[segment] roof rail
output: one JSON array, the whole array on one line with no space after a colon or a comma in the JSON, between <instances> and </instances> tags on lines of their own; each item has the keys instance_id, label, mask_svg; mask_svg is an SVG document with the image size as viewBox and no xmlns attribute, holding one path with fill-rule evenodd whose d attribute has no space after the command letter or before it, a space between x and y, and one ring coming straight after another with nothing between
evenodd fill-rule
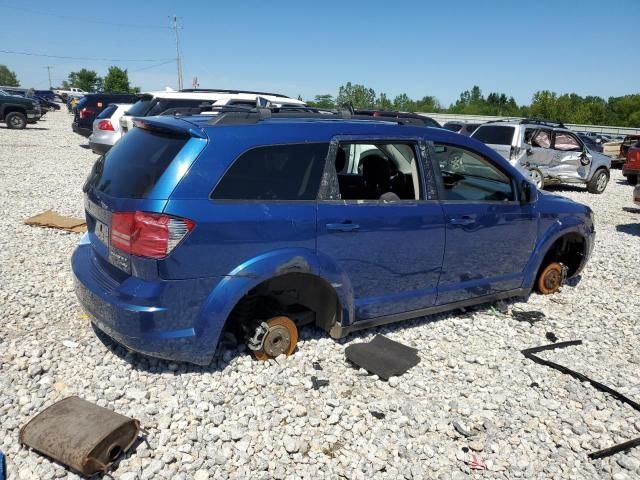
<instances>
[{"instance_id":1,"label":"roof rail","mask_svg":"<svg viewBox=\"0 0 640 480\"><path fill-rule=\"evenodd\" d=\"M564 124L562 122L558 122L545 119L537 118L525 118L520 121L520 124L528 124L526 123L534 124L545 125L553 127L566 128Z\"/></svg>"},{"instance_id":2,"label":"roof rail","mask_svg":"<svg viewBox=\"0 0 640 480\"><path fill-rule=\"evenodd\" d=\"M190 88L178 90L181 92L204 93L218 93L241 94L247 94L266 95L283 98L292 98L283 94L264 92L245 90L221 89L210 89Z\"/></svg>"}]
</instances>

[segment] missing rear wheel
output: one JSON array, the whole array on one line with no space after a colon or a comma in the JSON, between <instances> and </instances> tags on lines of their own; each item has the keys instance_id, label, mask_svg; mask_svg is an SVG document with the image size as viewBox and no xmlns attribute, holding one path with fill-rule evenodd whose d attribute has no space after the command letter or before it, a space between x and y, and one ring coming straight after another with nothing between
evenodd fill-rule
<instances>
[{"instance_id":1,"label":"missing rear wheel","mask_svg":"<svg viewBox=\"0 0 640 480\"><path fill-rule=\"evenodd\" d=\"M562 285L564 275L563 274L563 269L562 265L556 262L552 262L541 272L538 278L536 287L539 293L546 295L556 293Z\"/></svg>"},{"instance_id":2,"label":"missing rear wheel","mask_svg":"<svg viewBox=\"0 0 640 480\"><path fill-rule=\"evenodd\" d=\"M259 360L265 361L271 358L275 358L281 354L290 355L294 352L298 341L298 331L296 325L289 317L283 316L278 316L272 318L265 322L258 328L263 328L266 324L266 330L263 334L261 341L261 347L253 351L256 358Z\"/></svg>"}]
</instances>

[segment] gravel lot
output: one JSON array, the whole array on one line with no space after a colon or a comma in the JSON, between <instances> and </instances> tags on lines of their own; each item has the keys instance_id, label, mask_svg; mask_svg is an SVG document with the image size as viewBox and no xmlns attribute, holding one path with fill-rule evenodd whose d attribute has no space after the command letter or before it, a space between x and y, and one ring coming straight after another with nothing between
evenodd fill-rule
<instances>
[{"instance_id":1,"label":"gravel lot","mask_svg":"<svg viewBox=\"0 0 640 480\"><path fill-rule=\"evenodd\" d=\"M587 453L640 436L640 413L581 382L524 358L519 350L548 343L546 332L553 332L560 340L583 339L584 345L543 355L578 370L640 401L640 306L638 266L640 255L640 210L631 202L631 190L617 169L604 195L589 195L582 187L555 189L557 193L590 205L596 211L597 237L595 253L579 281L551 297L532 295L528 302L506 302L454 314L444 314L368 331L337 342L313 329L302 330L298 353L287 359L258 364L241 347L222 350L207 369L143 358L99 341L74 296L69 260L80 235L25 226L22 220L49 208L73 217L83 215L81 186L96 156L80 145L86 141L71 131L69 113L62 111L46 114L46 120L19 132L0 127L0 279L0 449L7 455L9 479L79 478L74 473L18 445L18 429L33 415L64 396L75 395L141 420L149 436L114 471L114 478L224 479L345 478L349 479L396 478L598 478L631 479L640 476L640 448L592 462ZM420 349L421 363L402 377L383 382L347 365L343 351L347 344L368 340L378 333ZM540 310L547 316L535 324L515 320L512 310ZM469 447L485 460L488 472L471 471L465 463ZM331 382L317 391L311 388L311 375ZM456 420L472 434L465 438L452 427ZM313 370L313 361L320 361L323 371Z\"/></svg>"}]
</instances>

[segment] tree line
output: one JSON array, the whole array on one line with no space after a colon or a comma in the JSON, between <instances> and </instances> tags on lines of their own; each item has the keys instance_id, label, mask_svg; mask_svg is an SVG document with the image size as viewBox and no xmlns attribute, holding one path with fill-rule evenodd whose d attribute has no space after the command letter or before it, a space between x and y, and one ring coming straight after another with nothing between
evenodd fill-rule
<instances>
[{"instance_id":1,"label":"tree line","mask_svg":"<svg viewBox=\"0 0 640 480\"><path fill-rule=\"evenodd\" d=\"M640 128L640 94L634 94L617 97L610 97L606 100L597 96L581 96L574 93L560 94L546 90L539 91L534 94L530 105L518 105L513 97L500 92L493 92L485 96L477 85L461 93L456 101L445 109L434 96L425 96L415 101L404 93L391 99L384 93L377 94L374 90L363 85L348 82L340 87L336 96L329 94L317 95L307 103L318 108L338 108L349 104L356 108L368 108L430 113L455 113L459 114L541 118L575 124L607 125Z\"/></svg>"},{"instance_id":2,"label":"tree line","mask_svg":"<svg viewBox=\"0 0 640 480\"><path fill-rule=\"evenodd\" d=\"M313 100L307 100L307 105L329 109L350 105L356 108L368 108L430 113L453 113L462 114L543 118L567 123L618 126L640 128L640 93L604 99L597 96L581 96L574 93L560 94L547 90L538 91L533 96L530 105L518 105L513 97L500 92L493 92L485 96L479 87L475 86L461 93L458 99L447 108L442 106L436 97L428 95L414 101L405 92L392 98L382 92L378 94L372 89L360 84L348 82L340 87L336 96L329 94L316 95ZM127 70L111 65L104 77L100 77L96 71L83 68L76 72L70 72L67 79L61 83L63 88L77 87L85 91L103 91L129 93L138 93L140 89L130 85ZM4 65L0 65L0 85L20 86L16 74Z\"/></svg>"}]
</instances>

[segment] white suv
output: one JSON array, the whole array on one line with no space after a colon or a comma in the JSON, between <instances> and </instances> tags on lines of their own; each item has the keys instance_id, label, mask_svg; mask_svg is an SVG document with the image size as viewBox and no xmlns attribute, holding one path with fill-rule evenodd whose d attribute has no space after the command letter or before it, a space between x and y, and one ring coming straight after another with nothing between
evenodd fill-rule
<instances>
[{"instance_id":1,"label":"white suv","mask_svg":"<svg viewBox=\"0 0 640 480\"><path fill-rule=\"evenodd\" d=\"M262 98L270 102L275 107L293 106L298 107L307 105L303 102L280 94L248 91L211 89L184 89L180 91L162 91L145 93L141 95L139 100L120 118L121 131L124 136L133 126L133 118L160 115L167 110L185 108L197 108L204 104L220 106L225 105L248 106L255 107L258 97Z\"/></svg>"},{"instance_id":2,"label":"white suv","mask_svg":"<svg viewBox=\"0 0 640 480\"><path fill-rule=\"evenodd\" d=\"M516 167L529 173L532 181L539 188L552 184L563 183L586 184L588 192L599 194L604 192L610 178L611 158L589 149L575 133L565 127L562 123L536 119L490 121L481 125L472 133L471 137L484 143L495 150Z\"/></svg>"}]
</instances>

